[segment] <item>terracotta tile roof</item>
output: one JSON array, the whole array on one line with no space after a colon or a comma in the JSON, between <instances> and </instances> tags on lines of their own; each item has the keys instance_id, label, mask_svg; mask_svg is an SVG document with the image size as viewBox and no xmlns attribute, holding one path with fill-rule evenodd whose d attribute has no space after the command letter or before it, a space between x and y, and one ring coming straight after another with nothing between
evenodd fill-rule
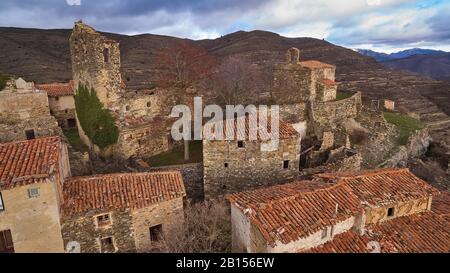
<instances>
[{"instance_id":1,"label":"terracotta tile roof","mask_svg":"<svg viewBox=\"0 0 450 273\"><path fill-rule=\"evenodd\" d=\"M226 139L227 134L234 135L236 140L238 135L244 135L246 140L250 139L250 116L241 116L234 119L234 128L226 125L228 120L220 121L215 123L211 123L205 124L203 128L203 132L214 132L214 125L219 124L223 127L223 135ZM279 119L279 138L284 139L300 137L300 134L294 128L291 123L287 123ZM271 134L272 130L271 125L271 116L267 117L267 122L263 122L262 124L267 124L267 132L260 132L256 128L257 140L266 139L271 139Z\"/></svg>"},{"instance_id":2,"label":"terracotta tile roof","mask_svg":"<svg viewBox=\"0 0 450 273\"><path fill-rule=\"evenodd\" d=\"M37 90L42 90L47 92L48 96L53 97L65 96L69 96L74 95L74 81L70 81L69 83L56 83L42 84L36 85Z\"/></svg>"},{"instance_id":3,"label":"terracotta tile roof","mask_svg":"<svg viewBox=\"0 0 450 273\"><path fill-rule=\"evenodd\" d=\"M432 211L445 218L450 222L450 193L448 192L440 192L442 193L433 197L432 207Z\"/></svg>"},{"instance_id":4,"label":"terracotta tile roof","mask_svg":"<svg viewBox=\"0 0 450 273\"><path fill-rule=\"evenodd\" d=\"M330 179L336 181L343 181L349 185L361 201L371 206L382 206L397 202L403 202L411 200L423 198L439 192L427 183L414 175L407 169L380 169L380 170L361 172L349 173L321 174L316 176Z\"/></svg>"},{"instance_id":5,"label":"terracotta tile roof","mask_svg":"<svg viewBox=\"0 0 450 273\"><path fill-rule=\"evenodd\" d=\"M338 84L334 81L329 79L323 79L322 78L321 83L327 86L335 86Z\"/></svg>"},{"instance_id":6,"label":"terracotta tile roof","mask_svg":"<svg viewBox=\"0 0 450 273\"><path fill-rule=\"evenodd\" d=\"M314 60L310 60L308 61L304 61L300 62L300 65L304 67L306 67L312 69L329 68L334 68L335 66L329 64Z\"/></svg>"},{"instance_id":7,"label":"terracotta tile roof","mask_svg":"<svg viewBox=\"0 0 450 273\"><path fill-rule=\"evenodd\" d=\"M57 173L59 157L59 153L61 145L61 139L58 137L48 137L33 140L12 142L8 143L0 144L0 190L5 190L13 187L36 183L40 183L46 181L46 179Z\"/></svg>"},{"instance_id":8,"label":"terracotta tile roof","mask_svg":"<svg viewBox=\"0 0 450 273\"><path fill-rule=\"evenodd\" d=\"M99 210L117 208L123 208L138 209L158 203L185 196L186 195L183 180L180 172L176 171L166 172L141 173L119 174L112 174L87 177L76 177L68 179L64 184L64 201L63 210L65 215L72 215L86 212L90 210Z\"/></svg>"},{"instance_id":9,"label":"terracotta tile roof","mask_svg":"<svg viewBox=\"0 0 450 273\"><path fill-rule=\"evenodd\" d=\"M336 223L358 214L364 206L377 206L426 197L436 193L436 190L415 176L406 169L381 169L381 170L347 173L324 174L318 175L316 179L311 182L296 182L258 190L238 193L228 196L228 200L240 209L260 231L268 243L272 246L278 240L285 244L311 234ZM300 183L313 183L308 189ZM318 179L322 179L329 184L319 183ZM335 213L337 203L338 213Z\"/></svg>"},{"instance_id":10,"label":"terracotta tile roof","mask_svg":"<svg viewBox=\"0 0 450 273\"><path fill-rule=\"evenodd\" d=\"M285 184L286 190L272 187L251 192L245 192L233 194L228 197L229 200L245 213L250 220L258 229L268 243L273 246L279 241L285 244L294 241L345 220L357 214L361 209L360 203L347 184L338 184L327 187L305 192L295 192L296 185ZM270 192L278 192L274 195Z\"/></svg>"},{"instance_id":11,"label":"terracotta tile roof","mask_svg":"<svg viewBox=\"0 0 450 273\"><path fill-rule=\"evenodd\" d=\"M308 250L305 252L336 253L363 253L372 251L368 246L369 241L374 241L379 243L382 253L424 253L437 252L448 253L450 250L450 222L433 212L425 212L423 213L400 217L373 225L369 226L365 235L359 235L351 231L346 232L335 236L333 240L322 245Z\"/></svg>"}]
</instances>

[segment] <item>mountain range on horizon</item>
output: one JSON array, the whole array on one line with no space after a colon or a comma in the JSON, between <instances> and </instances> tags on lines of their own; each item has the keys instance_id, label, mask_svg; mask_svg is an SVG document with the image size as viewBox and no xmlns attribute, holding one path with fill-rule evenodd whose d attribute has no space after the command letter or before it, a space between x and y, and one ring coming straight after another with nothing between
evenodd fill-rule
<instances>
[{"instance_id":1,"label":"mountain range on horizon","mask_svg":"<svg viewBox=\"0 0 450 273\"><path fill-rule=\"evenodd\" d=\"M391 60L407 58L411 56L418 55L436 55L450 53L445 51L439 50L430 49L416 48L410 48L412 49L408 49L396 52L391 53L387 53L379 52L367 49L356 49L357 52L361 54L366 56L375 58L378 62L390 61Z\"/></svg>"}]
</instances>

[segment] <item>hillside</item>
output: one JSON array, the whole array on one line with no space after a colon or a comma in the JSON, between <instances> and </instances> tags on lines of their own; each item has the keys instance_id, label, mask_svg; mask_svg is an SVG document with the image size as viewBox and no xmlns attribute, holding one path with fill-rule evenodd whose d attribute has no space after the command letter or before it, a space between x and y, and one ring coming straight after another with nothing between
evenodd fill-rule
<instances>
[{"instance_id":1,"label":"hillside","mask_svg":"<svg viewBox=\"0 0 450 273\"><path fill-rule=\"evenodd\" d=\"M387 61L382 63L384 65L391 68L395 69L404 70L412 72L429 77L434 79L446 81L450 81L450 52L445 54L429 55L416 55L405 58Z\"/></svg>"},{"instance_id":2,"label":"hillside","mask_svg":"<svg viewBox=\"0 0 450 273\"><path fill-rule=\"evenodd\" d=\"M404 72L389 69L383 66L370 57L364 56L352 50L334 45L326 41L309 38L286 38L274 33L263 31L256 31L248 32L240 31L212 40L192 41L203 48L220 60L229 56L238 55L260 65L272 65L284 60L285 50L293 46L298 47L301 51L301 60L317 59L337 66L337 81L341 81L340 90L361 91L365 100L370 103L371 99L395 99L398 106L418 114L428 124L432 126L432 133L436 140L445 142L450 146L450 106L450 84L437 81ZM32 29L0 28L0 74L5 73L17 75L39 83L43 82L68 81L71 77L70 59L68 39L70 34L70 30L40 30ZM155 71L158 67L153 58L154 54L162 47L169 45L179 38L149 34L133 36L128 36L112 34L104 34L120 42L122 57L122 75L128 86L133 87L147 86L154 79Z\"/></svg>"}]
</instances>

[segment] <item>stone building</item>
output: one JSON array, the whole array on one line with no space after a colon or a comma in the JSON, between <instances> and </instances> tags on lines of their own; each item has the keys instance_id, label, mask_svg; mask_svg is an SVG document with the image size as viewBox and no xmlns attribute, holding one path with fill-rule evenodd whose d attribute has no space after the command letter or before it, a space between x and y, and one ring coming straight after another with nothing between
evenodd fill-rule
<instances>
[{"instance_id":1,"label":"stone building","mask_svg":"<svg viewBox=\"0 0 450 273\"><path fill-rule=\"evenodd\" d=\"M77 177L66 180L64 188L64 197L62 234L67 251L72 252L144 252L152 250L154 243L160 239L160 235L169 234L174 227L183 224L183 199L186 195L181 173L175 171L165 172L102 175L87 177Z\"/></svg>"},{"instance_id":2,"label":"stone building","mask_svg":"<svg viewBox=\"0 0 450 273\"><path fill-rule=\"evenodd\" d=\"M70 81L69 83L58 83L42 84L36 85L36 89L47 93L49 102L50 114L54 116L57 120L60 127L65 128L76 128L75 108L74 93L74 82Z\"/></svg>"},{"instance_id":3,"label":"stone building","mask_svg":"<svg viewBox=\"0 0 450 273\"><path fill-rule=\"evenodd\" d=\"M32 82L27 82L20 78L18 79L9 81L5 89L0 91L0 142L8 142L16 140L35 139L33 138L48 136L62 136L62 132L55 118L50 115L49 104L46 92L37 90Z\"/></svg>"},{"instance_id":4,"label":"stone building","mask_svg":"<svg viewBox=\"0 0 450 273\"><path fill-rule=\"evenodd\" d=\"M434 196L438 191L405 169L384 169L373 171L323 174L310 181L303 181L247 192L236 193L228 197L231 203L231 217L233 233L233 250L241 252L397 252L450 252L450 235L448 219L431 210Z\"/></svg>"},{"instance_id":5,"label":"stone building","mask_svg":"<svg viewBox=\"0 0 450 273\"><path fill-rule=\"evenodd\" d=\"M70 175L70 169L67 148L58 136L25 141L19 141L0 144L0 252L15 252L19 253L30 252L64 252L64 246L61 234L60 207L63 201L63 180Z\"/></svg>"},{"instance_id":6,"label":"stone building","mask_svg":"<svg viewBox=\"0 0 450 273\"><path fill-rule=\"evenodd\" d=\"M338 83L335 82L335 66L314 60L300 61L300 51L296 48L290 48L286 54L286 61L275 68L274 75L274 84L272 94L272 98L275 103L280 105L280 114L282 118L289 122L295 123L302 122L306 122L307 128L307 135L315 137L321 140L325 132L335 132L348 119L355 118L359 115L361 107L361 93L354 93L350 98L339 100L337 98ZM342 144L345 140L345 136L336 137Z\"/></svg>"},{"instance_id":7,"label":"stone building","mask_svg":"<svg viewBox=\"0 0 450 273\"><path fill-rule=\"evenodd\" d=\"M299 165L301 138L300 133L295 130L293 126L280 120L279 123L279 141L278 146L274 147L270 141L263 141L259 134L257 140L250 140L249 135L249 120L248 116L235 117L236 131L241 125L245 130L245 140L241 140L237 137L232 140L203 140L204 193L206 198L216 197L223 194L275 184L279 182L295 178L299 171ZM226 121L223 131L227 130ZM204 131L209 130L206 125Z\"/></svg>"},{"instance_id":8,"label":"stone building","mask_svg":"<svg viewBox=\"0 0 450 273\"><path fill-rule=\"evenodd\" d=\"M119 43L105 37L80 21L75 24L70 39L70 45L74 86L85 85L94 89L104 107L110 110L116 120L116 124L119 129L119 141L104 153L126 159L133 157L148 157L166 151L170 148L170 135L165 120L170 109L161 108L166 105L162 90L146 88L136 90L128 88L122 80L120 69L121 65ZM100 152L84 133L82 128L78 125L81 139L90 147Z\"/></svg>"}]
</instances>

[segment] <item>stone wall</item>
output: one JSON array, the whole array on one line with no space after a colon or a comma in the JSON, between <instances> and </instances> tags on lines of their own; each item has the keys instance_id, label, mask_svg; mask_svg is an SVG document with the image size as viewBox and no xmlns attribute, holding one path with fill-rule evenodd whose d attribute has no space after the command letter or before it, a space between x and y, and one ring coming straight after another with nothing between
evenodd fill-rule
<instances>
[{"instance_id":1,"label":"stone wall","mask_svg":"<svg viewBox=\"0 0 450 273\"><path fill-rule=\"evenodd\" d=\"M150 228L154 226L161 225L162 227L162 233L166 236L170 236L171 232L176 231L179 227L183 225L184 220L183 203L183 198L179 198L159 203L145 208L134 210L132 212L132 223L136 245L136 250L139 252L146 252L152 250L152 242L150 238Z\"/></svg>"},{"instance_id":2,"label":"stone wall","mask_svg":"<svg viewBox=\"0 0 450 273\"><path fill-rule=\"evenodd\" d=\"M223 194L252 189L288 181L293 179L297 176L299 168L300 138L293 138L289 139L281 139L277 150L271 151L264 151L264 143L256 141L244 141L244 148L238 148L238 141L203 141L204 188L206 198L218 196ZM289 160L289 165L286 169L282 166L285 160Z\"/></svg>"},{"instance_id":3,"label":"stone wall","mask_svg":"<svg viewBox=\"0 0 450 273\"><path fill-rule=\"evenodd\" d=\"M392 204L379 207L369 208L365 210L366 225L373 224L381 222L403 216L420 213L431 209L432 198L431 196L425 198L413 200L406 202L400 202ZM390 217L387 214L389 208L394 208L394 215Z\"/></svg>"},{"instance_id":4,"label":"stone wall","mask_svg":"<svg viewBox=\"0 0 450 273\"><path fill-rule=\"evenodd\" d=\"M324 131L336 130L346 120L350 118L355 118L359 115L361 108L361 93L358 92L351 97L346 99L336 101L326 102L311 102L308 109L309 113L308 115L310 118L309 123L312 124L308 127L312 129L309 133L313 133L317 136L321 136Z\"/></svg>"},{"instance_id":5,"label":"stone wall","mask_svg":"<svg viewBox=\"0 0 450 273\"><path fill-rule=\"evenodd\" d=\"M131 157L149 157L169 150L169 135L164 134L160 131L155 132L153 127L150 125L146 125L127 129L120 132L118 141L114 148L114 155L124 159L127 159Z\"/></svg>"},{"instance_id":6,"label":"stone wall","mask_svg":"<svg viewBox=\"0 0 450 273\"><path fill-rule=\"evenodd\" d=\"M59 126L64 128L68 128L70 124L69 123L69 119L75 119L75 104L73 96L62 96L58 97L48 97L49 102L49 106L51 115L57 119ZM75 125L76 127L76 122Z\"/></svg>"},{"instance_id":7,"label":"stone wall","mask_svg":"<svg viewBox=\"0 0 450 273\"><path fill-rule=\"evenodd\" d=\"M1 192L5 209L4 211L0 212L0 231L7 230L11 230L14 247L16 253L60 253L64 252L64 247L61 232L58 192L56 178L54 180L25 186L17 187L7 190ZM28 190L32 188L39 188L39 196L35 198L29 198Z\"/></svg>"},{"instance_id":8,"label":"stone wall","mask_svg":"<svg viewBox=\"0 0 450 273\"><path fill-rule=\"evenodd\" d=\"M93 210L79 215L69 216L63 216L62 221L62 233L64 244L66 248L74 242L78 243L80 246L80 251L83 253L96 253L100 252L100 239L112 236L116 252L134 252L136 248L135 244L131 213L129 209L112 209L110 210ZM106 227L97 227L96 222L96 216L106 213L110 213L111 225Z\"/></svg>"},{"instance_id":9,"label":"stone wall","mask_svg":"<svg viewBox=\"0 0 450 273\"><path fill-rule=\"evenodd\" d=\"M312 76L313 78L312 71L297 64L287 63L289 64L283 64L276 68L274 72L274 84L272 93L272 97L276 104L288 104L304 102L314 99Z\"/></svg>"},{"instance_id":10,"label":"stone wall","mask_svg":"<svg viewBox=\"0 0 450 273\"><path fill-rule=\"evenodd\" d=\"M12 124L0 124L0 142L9 142L19 140L25 140L27 139L25 131L29 130L33 130L36 138L40 137L51 136L64 136L55 118L50 116L43 118L34 118L27 120L21 121L20 123Z\"/></svg>"},{"instance_id":11,"label":"stone wall","mask_svg":"<svg viewBox=\"0 0 450 273\"><path fill-rule=\"evenodd\" d=\"M50 115L49 105L47 95L45 92L35 92L31 90L23 92L5 90L0 92L0 123L7 124L12 124L19 123L24 120L26 120L43 117L49 117Z\"/></svg>"},{"instance_id":12,"label":"stone wall","mask_svg":"<svg viewBox=\"0 0 450 273\"><path fill-rule=\"evenodd\" d=\"M101 251L100 242L102 238L112 237L115 249L114 252L144 252L152 250L152 246L150 238L150 228L157 225L162 225L162 233L169 234L177 227L183 224L184 219L183 208L183 198L178 198L172 200L159 203L140 209L106 209L92 210L88 212L71 216L64 216L62 220L62 234L66 248L74 242L79 244L81 253L96 253ZM97 225L97 215L110 214L111 224L103 227Z\"/></svg>"}]
</instances>

